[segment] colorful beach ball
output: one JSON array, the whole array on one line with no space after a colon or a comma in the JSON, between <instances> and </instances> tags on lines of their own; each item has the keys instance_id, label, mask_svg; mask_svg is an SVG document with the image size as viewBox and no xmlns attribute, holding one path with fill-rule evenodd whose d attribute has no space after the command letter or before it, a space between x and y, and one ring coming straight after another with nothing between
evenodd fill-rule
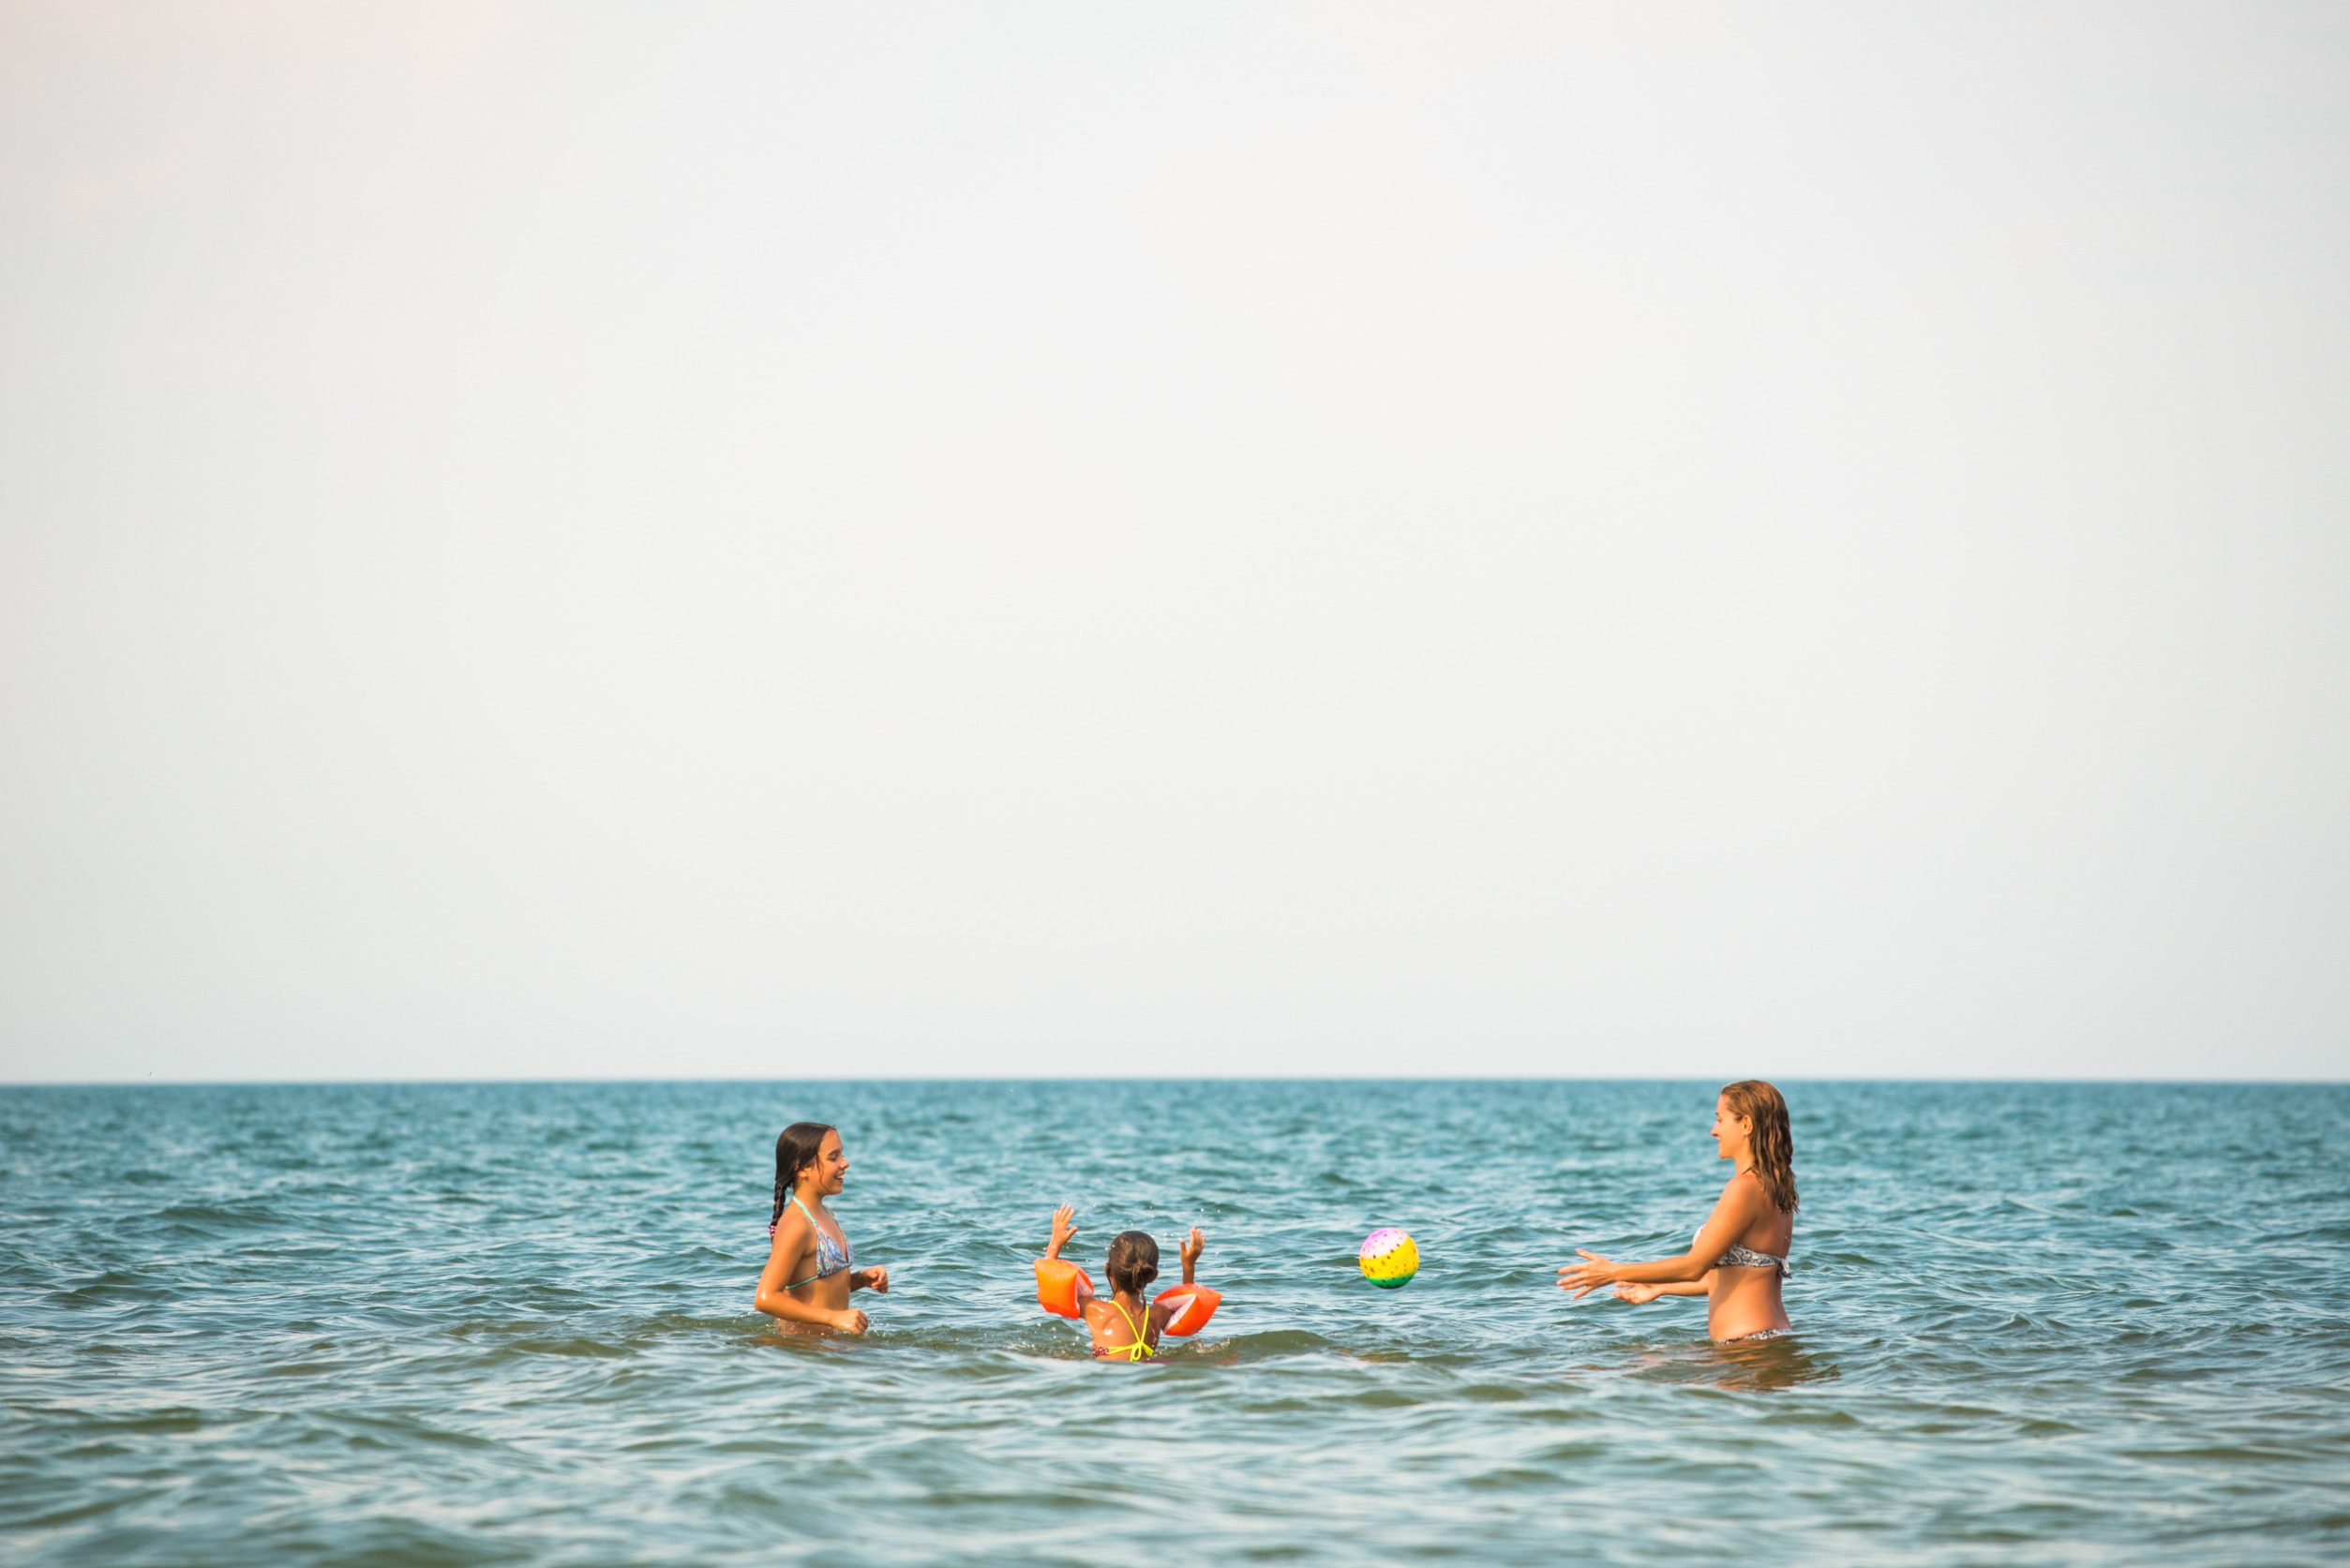
<instances>
[{"instance_id":1,"label":"colorful beach ball","mask_svg":"<svg viewBox=\"0 0 2350 1568\"><path fill-rule=\"evenodd\" d=\"M1364 1277L1376 1286L1392 1289L1404 1285L1415 1276L1419 1262L1416 1247L1412 1238L1400 1229L1387 1228L1375 1231L1364 1240L1359 1254L1359 1264Z\"/></svg>"}]
</instances>

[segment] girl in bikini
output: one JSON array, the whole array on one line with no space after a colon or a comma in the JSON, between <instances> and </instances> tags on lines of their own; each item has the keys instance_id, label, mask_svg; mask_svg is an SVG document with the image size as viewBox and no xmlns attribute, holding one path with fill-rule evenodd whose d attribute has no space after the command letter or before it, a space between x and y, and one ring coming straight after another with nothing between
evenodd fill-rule
<instances>
[{"instance_id":1,"label":"girl in bikini","mask_svg":"<svg viewBox=\"0 0 2350 1568\"><path fill-rule=\"evenodd\" d=\"M1639 1305L1666 1295L1707 1297L1709 1335L1718 1343L1775 1338L1791 1331L1780 1296L1797 1199L1789 1113L1780 1091L1761 1081L1741 1081L1720 1091L1713 1131L1720 1157L1734 1161L1737 1169L1689 1251L1681 1257L1645 1263L1619 1263L1592 1251L1578 1249L1583 1262L1560 1268L1558 1285L1579 1298L1606 1284L1618 1298Z\"/></svg>"},{"instance_id":2,"label":"girl in bikini","mask_svg":"<svg viewBox=\"0 0 2350 1568\"><path fill-rule=\"evenodd\" d=\"M837 1130L827 1124L796 1123L786 1128L777 1141L771 1255L758 1281L755 1309L773 1316L787 1332L836 1331L861 1336L870 1325L866 1313L848 1305L851 1292L863 1288L885 1293L890 1284L886 1268L855 1269L852 1246L824 1199L842 1193L849 1164Z\"/></svg>"},{"instance_id":3,"label":"girl in bikini","mask_svg":"<svg viewBox=\"0 0 2350 1568\"><path fill-rule=\"evenodd\" d=\"M1178 1307L1166 1304L1146 1302L1143 1293L1159 1274L1159 1249L1154 1238L1143 1232L1128 1231L1115 1237L1108 1250L1105 1272L1113 1292L1107 1297L1094 1297L1083 1307L1083 1318L1091 1333L1093 1356L1101 1359L1138 1362L1154 1358L1160 1337ZM1061 1248L1076 1234L1072 1206L1064 1205L1055 1213L1046 1259L1058 1260ZM1205 1245L1202 1232L1194 1226L1180 1249L1183 1285L1194 1284L1194 1269Z\"/></svg>"}]
</instances>

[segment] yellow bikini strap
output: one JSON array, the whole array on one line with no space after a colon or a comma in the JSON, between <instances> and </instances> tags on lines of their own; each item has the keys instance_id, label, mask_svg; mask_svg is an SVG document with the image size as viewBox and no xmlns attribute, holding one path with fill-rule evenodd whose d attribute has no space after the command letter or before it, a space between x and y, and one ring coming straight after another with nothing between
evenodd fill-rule
<instances>
[{"instance_id":1,"label":"yellow bikini strap","mask_svg":"<svg viewBox=\"0 0 2350 1568\"><path fill-rule=\"evenodd\" d=\"M1116 1307L1127 1322L1133 1336L1132 1345L1121 1349L1129 1353L1129 1359L1135 1361L1155 1356L1155 1351L1148 1345L1143 1328L1137 1325L1131 1315L1113 1294L1112 1305ZM1149 1310L1145 1307L1145 1320Z\"/></svg>"}]
</instances>

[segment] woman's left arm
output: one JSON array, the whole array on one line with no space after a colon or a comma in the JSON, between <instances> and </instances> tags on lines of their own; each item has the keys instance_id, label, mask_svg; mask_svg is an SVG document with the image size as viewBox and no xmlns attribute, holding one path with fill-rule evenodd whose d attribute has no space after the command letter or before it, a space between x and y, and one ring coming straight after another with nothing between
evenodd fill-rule
<instances>
[{"instance_id":1,"label":"woman's left arm","mask_svg":"<svg viewBox=\"0 0 2350 1568\"><path fill-rule=\"evenodd\" d=\"M1752 1208L1759 1199L1759 1187L1733 1177L1688 1252L1677 1257L1643 1263L1622 1263L1584 1249L1577 1249L1584 1262L1560 1268L1558 1285L1579 1298L1600 1287L1614 1284L1668 1285L1693 1284L1703 1279L1734 1240L1753 1219Z\"/></svg>"},{"instance_id":2,"label":"woman's left arm","mask_svg":"<svg viewBox=\"0 0 2350 1568\"><path fill-rule=\"evenodd\" d=\"M1709 1296L1711 1292L1712 1276L1710 1272L1697 1281L1668 1284L1617 1283L1612 1292L1617 1298L1638 1306L1667 1296Z\"/></svg>"}]
</instances>

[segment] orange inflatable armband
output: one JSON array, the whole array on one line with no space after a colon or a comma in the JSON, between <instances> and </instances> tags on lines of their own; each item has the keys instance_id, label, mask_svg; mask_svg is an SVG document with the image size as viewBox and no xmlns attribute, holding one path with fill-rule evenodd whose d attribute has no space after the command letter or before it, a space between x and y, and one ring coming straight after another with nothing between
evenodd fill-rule
<instances>
[{"instance_id":1,"label":"orange inflatable armband","mask_svg":"<svg viewBox=\"0 0 2350 1568\"><path fill-rule=\"evenodd\" d=\"M1039 1259L1034 1263L1040 1305L1048 1312L1067 1318L1079 1318L1095 1292L1091 1279L1081 1267L1065 1260Z\"/></svg>"},{"instance_id":2,"label":"orange inflatable armband","mask_svg":"<svg viewBox=\"0 0 2350 1568\"><path fill-rule=\"evenodd\" d=\"M1205 1287L1195 1285L1179 1285L1160 1293L1155 1304L1170 1306L1172 1314L1163 1331L1170 1336L1188 1337L1196 1334L1205 1327L1220 1303L1220 1293Z\"/></svg>"}]
</instances>

